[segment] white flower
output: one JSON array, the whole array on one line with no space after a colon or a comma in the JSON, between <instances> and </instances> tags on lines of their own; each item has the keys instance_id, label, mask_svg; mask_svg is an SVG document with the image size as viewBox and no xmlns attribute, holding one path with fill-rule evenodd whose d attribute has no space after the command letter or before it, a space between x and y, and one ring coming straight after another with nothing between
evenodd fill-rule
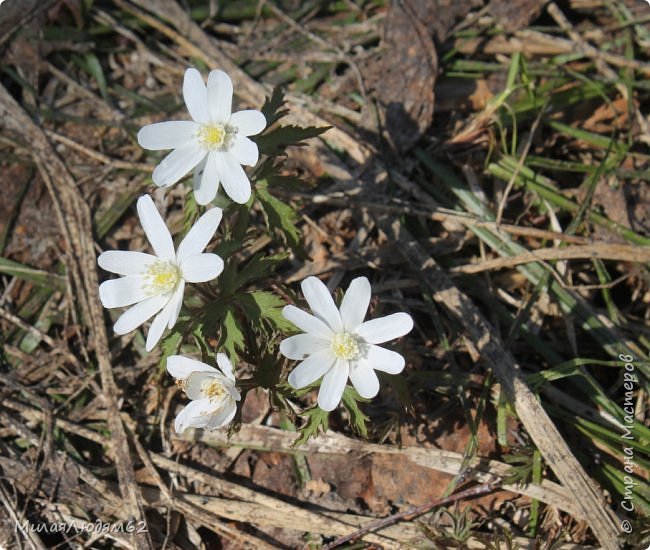
<instances>
[{"instance_id":1,"label":"white flower","mask_svg":"<svg viewBox=\"0 0 650 550\"><path fill-rule=\"evenodd\" d=\"M194 190L197 204L206 205L215 198L220 182L232 201L242 204L247 202L251 194L250 181L241 165L255 166L259 156L257 145L246 136L256 135L266 127L266 119L260 111L246 110L231 114L233 90L232 82L227 74L219 70L210 71L206 87L198 70L190 68L185 71L183 86L183 98L193 121L168 121L145 126L138 133L138 142L145 149L154 150L175 149L160 162L153 172L153 180L156 185L163 187L172 185L195 167Z\"/></svg>"},{"instance_id":2,"label":"white flower","mask_svg":"<svg viewBox=\"0 0 650 550\"><path fill-rule=\"evenodd\" d=\"M120 316L114 326L116 334L125 334L134 330L156 314L147 335L146 350L151 351L162 335L166 327L172 328L177 320L183 299L185 283L205 282L216 278L223 270L223 261L217 254L201 253L212 238L222 217L222 209L212 208L201 216L187 234L175 252L171 235L149 195L144 195L137 201L137 208L142 227L156 255L127 251L108 251L101 254L98 259L99 267L124 277L103 282L98 289L103 307L111 308L135 305Z\"/></svg>"},{"instance_id":3,"label":"white flower","mask_svg":"<svg viewBox=\"0 0 650 550\"><path fill-rule=\"evenodd\" d=\"M189 427L212 430L226 425L233 419L237 407L236 403L241 397L235 386L235 379L231 362L225 354L219 352L216 357L220 371L202 362L180 355L169 356L167 360L167 370L176 379L178 384L192 401L177 415L175 422L175 432L180 433Z\"/></svg>"},{"instance_id":4,"label":"white flower","mask_svg":"<svg viewBox=\"0 0 650 550\"><path fill-rule=\"evenodd\" d=\"M314 315L309 314L291 305L285 307L282 315L306 333L293 336L281 341L280 352L289 359L304 360L289 374L288 381L293 388L300 389L323 377L318 396L318 404L321 409L331 411L337 406L341 399L348 377L360 395L369 399L378 394L379 383L375 370L396 374L403 370L405 362L400 354L375 345L406 335L413 327L412 317L405 313L396 313L385 317L363 322L370 302L371 288L367 277L356 278L351 283L338 310L326 286L317 277L307 277L301 285L305 297Z\"/></svg>"}]
</instances>

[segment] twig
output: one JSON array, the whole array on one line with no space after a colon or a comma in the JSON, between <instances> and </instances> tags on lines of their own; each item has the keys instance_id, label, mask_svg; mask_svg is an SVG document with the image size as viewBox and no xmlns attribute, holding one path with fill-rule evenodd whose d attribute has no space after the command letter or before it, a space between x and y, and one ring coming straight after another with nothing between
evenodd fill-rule
<instances>
[{"instance_id":1,"label":"twig","mask_svg":"<svg viewBox=\"0 0 650 550\"><path fill-rule=\"evenodd\" d=\"M124 161L112 158L100 152L82 145L67 137L50 130L46 130L45 133L54 140L80 152L89 157L102 163L107 165L113 169L122 169L133 170L141 172L151 172L153 168L152 164Z\"/></svg>"},{"instance_id":2,"label":"twig","mask_svg":"<svg viewBox=\"0 0 650 550\"><path fill-rule=\"evenodd\" d=\"M489 260L485 260L478 264L471 264L454 267L450 269L451 273L473 274L489 270L496 270L531 262L544 261L578 259L593 259L597 258L611 260L641 263L650 262L650 247L645 247L619 244L595 243L590 245L580 246L568 246L564 248L546 248L533 250L514 256L497 258Z\"/></svg>"},{"instance_id":3,"label":"twig","mask_svg":"<svg viewBox=\"0 0 650 550\"><path fill-rule=\"evenodd\" d=\"M351 533L337 539L331 543L322 547L322 550L330 550L355 539L367 533L387 526L402 520L411 520L418 516L426 513L437 507L447 505L468 498L472 498L486 494L493 491L498 485L498 481L492 481L437 500L433 502L423 505L374 521ZM306 546L306 550L310 547Z\"/></svg>"},{"instance_id":4,"label":"twig","mask_svg":"<svg viewBox=\"0 0 650 550\"><path fill-rule=\"evenodd\" d=\"M391 457L414 468L432 469L456 477L466 465L462 454L446 450L413 446L398 447L393 445L369 443L332 432L328 432L308 441L299 449L306 454L323 456L328 455L373 455L381 457ZM199 441L209 446L213 446L292 453L297 450L292 446L295 440L295 434L276 428L243 424L240 431L228 438L226 434L218 431L194 433L173 434L174 439L184 441ZM578 519L582 519L571 494L560 485L545 479L539 484L505 484L500 486L501 490L523 495L538 500L569 514ZM511 468L507 463L478 456L468 464L477 482L485 482L495 477L504 477Z\"/></svg>"}]
</instances>

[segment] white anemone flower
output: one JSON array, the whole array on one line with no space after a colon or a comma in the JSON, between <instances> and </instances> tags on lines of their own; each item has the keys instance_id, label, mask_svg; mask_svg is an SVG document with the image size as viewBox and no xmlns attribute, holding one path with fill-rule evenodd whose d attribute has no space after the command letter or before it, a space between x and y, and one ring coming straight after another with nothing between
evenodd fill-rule
<instances>
[{"instance_id":1,"label":"white anemone flower","mask_svg":"<svg viewBox=\"0 0 650 550\"><path fill-rule=\"evenodd\" d=\"M198 69L190 68L185 71L183 86L183 97L192 121L169 121L152 124L142 128L136 137L143 148L151 150L173 149L153 171L153 181L157 186L166 187L175 183L194 168L194 190L197 203L203 205L210 203L215 198L220 182L229 197L240 205L246 203L251 195L250 181L241 165L253 166L258 163L259 153L257 145L247 137L261 132L266 127L266 120L263 114L256 110L247 110L231 113L233 92L233 86L230 78L225 72L218 70L211 71L206 86Z\"/></svg>"},{"instance_id":2,"label":"white anemone flower","mask_svg":"<svg viewBox=\"0 0 650 550\"><path fill-rule=\"evenodd\" d=\"M203 251L215 233L222 217L222 209L213 207L200 217L181 242L176 252L168 229L149 195L138 198L137 209L141 224L155 254L129 251L106 251L98 257L98 265L106 270L124 277L103 282L98 289L103 307L110 308L134 305L120 316L114 326L115 334L125 334L131 332L155 315L146 339L146 350L151 351L162 335L166 327L171 329L177 321L183 299L185 283L196 283L209 281L217 277L223 270L223 260L217 255Z\"/></svg>"},{"instance_id":3,"label":"white anemone flower","mask_svg":"<svg viewBox=\"0 0 650 550\"><path fill-rule=\"evenodd\" d=\"M289 374L288 381L293 388L300 389L323 377L318 396L318 404L321 409L331 412L339 403L349 376L354 387L362 397L369 398L376 396L379 390L379 383L375 370L397 375L403 370L405 363L403 356L396 352L375 345L406 335L413 327L413 319L407 313L397 313L364 322L371 296L371 286L366 276L353 279L345 294L339 311L324 283L314 276L304 279L301 285L303 293L313 313L309 314L292 305L285 306L282 315L306 333L289 337L280 343L280 352L289 359L304 360Z\"/></svg>"},{"instance_id":4,"label":"white anemone flower","mask_svg":"<svg viewBox=\"0 0 650 550\"><path fill-rule=\"evenodd\" d=\"M167 370L176 379L179 386L192 401L182 409L175 419L175 432L180 433L189 427L211 430L224 426L231 422L236 412L237 407L236 402L242 398L235 386L235 379L231 362L225 354L219 352L216 357L219 370L199 361L180 355L169 356L167 360Z\"/></svg>"}]
</instances>

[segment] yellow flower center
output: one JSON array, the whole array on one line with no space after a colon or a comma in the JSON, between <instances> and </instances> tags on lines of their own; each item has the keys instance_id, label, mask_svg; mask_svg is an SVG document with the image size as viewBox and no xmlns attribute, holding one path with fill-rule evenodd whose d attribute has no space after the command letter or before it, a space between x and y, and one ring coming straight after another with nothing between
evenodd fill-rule
<instances>
[{"instance_id":1,"label":"yellow flower center","mask_svg":"<svg viewBox=\"0 0 650 550\"><path fill-rule=\"evenodd\" d=\"M165 294L171 292L176 288L177 284L181 277L181 273L179 268L174 262L168 261L163 261L159 260L151 264L147 269L144 276L144 285L145 289L149 295L156 295Z\"/></svg>"},{"instance_id":2,"label":"yellow flower center","mask_svg":"<svg viewBox=\"0 0 650 550\"><path fill-rule=\"evenodd\" d=\"M203 396L210 399L213 398L217 398L226 393L226 390L222 382L217 379L212 379L204 381L201 387L201 392Z\"/></svg>"},{"instance_id":3,"label":"yellow flower center","mask_svg":"<svg viewBox=\"0 0 650 550\"><path fill-rule=\"evenodd\" d=\"M199 141L202 146L208 149L221 149L229 147L231 139L235 132L234 129L226 125L218 124L205 124L200 127L197 136Z\"/></svg>"},{"instance_id":4,"label":"yellow flower center","mask_svg":"<svg viewBox=\"0 0 650 550\"><path fill-rule=\"evenodd\" d=\"M349 360L355 359L359 354L360 350L357 338L353 335L349 333L344 332L342 333L338 333L333 336L331 343L331 350L336 357L340 359Z\"/></svg>"}]
</instances>

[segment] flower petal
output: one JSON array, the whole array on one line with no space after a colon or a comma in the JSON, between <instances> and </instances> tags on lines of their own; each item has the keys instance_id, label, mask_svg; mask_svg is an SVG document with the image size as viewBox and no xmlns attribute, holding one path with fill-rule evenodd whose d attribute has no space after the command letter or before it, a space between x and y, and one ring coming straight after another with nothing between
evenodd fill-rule
<instances>
[{"instance_id":1,"label":"flower petal","mask_svg":"<svg viewBox=\"0 0 650 550\"><path fill-rule=\"evenodd\" d=\"M181 355L172 355L167 358L166 368L170 375L179 380L184 380L193 372L207 372L218 373L217 369L197 360Z\"/></svg>"},{"instance_id":2,"label":"flower petal","mask_svg":"<svg viewBox=\"0 0 650 550\"><path fill-rule=\"evenodd\" d=\"M242 135L238 134L234 136L230 149L228 151L236 160L240 164L250 166L255 166L259 159L259 154L258 147L252 140Z\"/></svg>"},{"instance_id":3,"label":"flower petal","mask_svg":"<svg viewBox=\"0 0 650 550\"><path fill-rule=\"evenodd\" d=\"M365 360L359 360L361 361L351 362L349 376L353 385L361 397L367 398L371 398L376 396L379 390L379 380L369 361Z\"/></svg>"},{"instance_id":4,"label":"flower petal","mask_svg":"<svg viewBox=\"0 0 650 550\"><path fill-rule=\"evenodd\" d=\"M368 363L373 369L392 374L398 374L403 370L405 363L404 357L399 353L374 345L369 345L367 348L366 354L363 360L368 362Z\"/></svg>"},{"instance_id":5,"label":"flower petal","mask_svg":"<svg viewBox=\"0 0 650 550\"><path fill-rule=\"evenodd\" d=\"M142 252L122 251L105 251L98 258L98 265L104 270L121 275L135 275L140 274L145 271L149 265L157 260L156 256Z\"/></svg>"},{"instance_id":6,"label":"flower petal","mask_svg":"<svg viewBox=\"0 0 650 550\"><path fill-rule=\"evenodd\" d=\"M280 351L286 358L297 360L302 360L308 355L329 347L330 343L329 341L311 334L299 334L285 339L280 344Z\"/></svg>"},{"instance_id":7,"label":"flower petal","mask_svg":"<svg viewBox=\"0 0 650 550\"><path fill-rule=\"evenodd\" d=\"M209 155L207 154L195 167L193 171L193 186L195 193L201 184L201 179Z\"/></svg>"},{"instance_id":8,"label":"flower petal","mask_svg":"<svg viewBox=\"0 0 650 550\"><path fill-rule=\"evenodd\" d=\"M222 427L231 422L235 415L237 408L236 404L232 399L228 399L219 410L214 412L207 417L204 428L207 430L214 430Z\"/></svg>"},{"instance_id":9,"label":"flower petal","mask_svg":"<svg viewBox=\"0 0 650 550\"><path fill-rule=\"evenodd\" d=\"M292 305L288 305L283 308L282 312L284 317L305 332L329 341L332 338L333 334L330 328L322 321L314 316L307 313Z\"/></svg>"},{"instance_id":10,"label":"flower petal","mask_svg":"<svg viewBox=\"0 0 650 550\"><path fill-rule=\"evenodd\" d=\"M150 243L155 253L160 259L167 260L175 260L175 252L171 235L153 201L149 195L144 195L138 199L137 205L137 209L141 224Z\"/></svg>"},{"instance_id":11,"label":"flower petal","mask_svg":"<svg viewBox=\"0 0 650 550\"><path fill-rule=\"evenodd\" d=\"M99 287L99 294L102 305L106 308L111 308L128 306L146 299L148 295L144 289L143 284L144 282L142 277L138 275L131 275L103 282Z\"/></svg>"},{"instance_id":12,"label":"flower petal","mask_svg":"<svg viewBox=\"0 0 650 550\"><path fill-rule=\"evenodd\" d=\"M209 385L215 382L222 384L225 379L225 377L218 371L214 373L205 371L196 371L187 378L183 390L190 399L197 400L207 397L204 393L204 385ZM212 401L221 401L225 398L225 394L219 397L212 397Z\"/></svg>"},{"instance_id":13,"label":"flower petal","mask_svg":"<svg viewBox=\"0 0 650 550\"><path fill-rule=\"evenodd\" d=\"M184 288L184 281L180 281L177 287L172 294L167 303L158 315L154 319L148 333L145 348L147 351L151 351L159 341L166 328L172 328L176 322L180 309L182 305Z\"/></svg>"},{"instance_id":14,"label":"flower petal","mask_svg":"<svg viewBox=\"0 0 650 550\"><path fill-rule=\"evenodd\" d=\"M176 259L179 264L189 256L201 254L214 235L222 218L223 210L216 207L208 210L198 219L180 243L176 255Z\"/></svg>"},{"instance_id":15,"label":"flower petal","mask_svg":"<svg viewBox=\"0 0 650 550\"><path fill-rule=\"evenodd\" d=\"M264 116L260 111L254 110L244 110L232 114L230 121L231 126L236 127L239 134L246 136L256 135L261 132L266 126L267 122Z\"/></svg>"},{"instance_id":16,"label":"flower petal","mask_svg":"<svg viewBox=\"0 0 650 550\"><path fill-rule=\"evenodd\" d=\"M170 314L167 326L170 329L172 329L178 319L179 314L183 303L185 280L180 280L169 302L174 304L174 307L170 310Z\"/></svg>"},{"instance_id":17,"label":"flower petal","mask_svg":"<svg viewBox=\"0 0 650 550\"><path fill-rule=\"evenodd\" d=\"M206 157L200 172L195 172L194 179L194 190L196 202L201 205L209 204L216 196L219 184L219 178L217 170L216 157L216 152L210 152Z\"/></svg>"},{"instance_id":18,"label":"flower petal","mask_svg":"<svg viewBox=\"0 0 650 550\"><path fill-rule=\"evenodd\" d=\"M217 173L227 195L235 202L239 204L245 204L249 199L251 195L251 186L247 176L243 168L237 161L234 156L227 152L221 152L216 155L217 167Z\"/></svg>"},{"instance_id":19,"label":"flower petal","mask_svg":"<svg viewBox=\"0 0 650 550\"><path fill-rule=\"evenodd\" d=\"M182 146L193 139L200 126L196 122L188 121L166 121L145 126L141 128L137 135L138 142L141 147L148 150L155 150L174 149Z\"/></svg>"},{"instance_id":20,"label":"flower petal","mask_svg":"<svg viewBox=\"0 0 650 550\"><path fill-rule=\"evenodd\" d=\"M194 283L207 282L217 277L223 270L224 262L218 255L209 253L205 253L188 256L180 263L183 279L187 282Z\"/></svg>"},{"instance_id":21,"label":"flower petal","mask_svg":"<svg viewBox=\"0 0 650 550\"><path fill-rule=\"evenodd\" d=\"M153 182L160 187L167 187L177 182L193 168L199 164L206 154L205 150L199 145L197 141L193 140L182 147L175 149L164 158L156 167L152 175Z\"/></svg>"},{"instance_id":22,"label":"flower petal","mask_svg":"<svg viewBox=\"0 0 650 550\"><path fill-rule=\"evenodd\" d=\"M313 313L320 319L326 322L333 332L338 333L343 330L343 326L340 314L329 291L324 283L316 277L310 276L302 281L301 286L304 295Z\"/></svg>"},{"instance_id":23,"label":"flower petal","mask_svg":"<svg viewBox=\"0 0 650 550\"><path fill-rule=\"evenodd\" d=\"M200 399L192 401L185 406L177 416L175 420L175 431L178 433L182 433L186 428L191 427L201 428L205 425L208 415L212 412L213 408L209 399Z\"/></svg>"},{"instance_id":24,"label":"flower petal","mask_svg":"<svg viewBox=\"0 0 650 550\"><path fill-rule=\"evenodd\" d=\"M169 294L153 296L135 305L126 311L119 317L114 326L114 330L116 334L126 334L134 330L163 308L169 300Z\"/></svg>"},{"instance_id":25,"label":"flower petal","mask_svg":"<svg viewBox=\"0 0 650 550\"><path fill-rule=\"evenodd\" d=\"M226 73L220 70L214 70L209 73L207 88L207 95L210 118L213 123L228 124L230 120L232 108L233 86L231 79Z\"/></svg>"},{"instance_id":26,"label":"flower petal","mask_svg":"<svg viewBox=\"0 0 650 550\"><path fill-rule=\"evenodd\" d=\"M371 296L371 287L367 277L359 277L352 280L343 298L340 309L340 313L345 331L352 332L362 324L370 302Z\"/></svg>"},{"instance_id":27,"label":"flower petal","mask_svg":"<svg viewBox=\"0 0 650 550\"><path fill-rule=\"evenodd\" d=\"M193 120L200 123L207 123L209 119L207 92L203 79L199 71L194 68L188 68L185 72L183 84L183 97L188 110Z\"/></svg>"},{"instance_id":28,"label":"flower petal","mask_svg":"<svg viewBox=\"0 0 650 550\"><path fill-rule=\"evenodd\" d=\"M388 316L367 321L361 324L356 330L356 334L361 337L367 342L371 344L378 344L403 336L412 330L413 326L413 321L410 315L406 313L400 312Z\"/></svg>"},{"instance_id":29,"label":"flower petal","mask_svg":"<svg viewBox=\"0 0 650 550\"><path fill-rule=\"evenodd\" d=\"M341 400L344 389L348 378L349 370L348 362L339 359L329 371L325 375L322 382L318 396L318 404L320 408L326 411L331 411L338 405Z\"/></svg>"},{"instance_id":30,"label":"flower petal","mask_svg":"<svg viewBox=\"0 0 650 550\"><path fill-rule=\"evenodd\" d=\"M225 376L234 382L235 380L233 365L225 353L217 353L216 358L217 364Z\"/></svg>"},{"instance_id":31,"label":"flower petal","mask_svg":"<svg viewBox=\"0 0 650 550\"><path fill-rule=\"evenodd\" d=\"M327 348L316 352L300 363L288 376L288 381L291 386L296 389L302 388L314 382L330 370L336 360L334 356Z\"/></svg>"},{"instance_id":32,"label":"flower petal","mask_svg":"<svg viewBox=\"0 0 650 550\"><path fill-rule=\"evenodd\" d=\"M170 305L175 306L176 304L170 300L160 312L155 316L147 334L145 348L148 353L153 349L160 339L169 321L170 313Z\"/></svg>"}]
</instances>

